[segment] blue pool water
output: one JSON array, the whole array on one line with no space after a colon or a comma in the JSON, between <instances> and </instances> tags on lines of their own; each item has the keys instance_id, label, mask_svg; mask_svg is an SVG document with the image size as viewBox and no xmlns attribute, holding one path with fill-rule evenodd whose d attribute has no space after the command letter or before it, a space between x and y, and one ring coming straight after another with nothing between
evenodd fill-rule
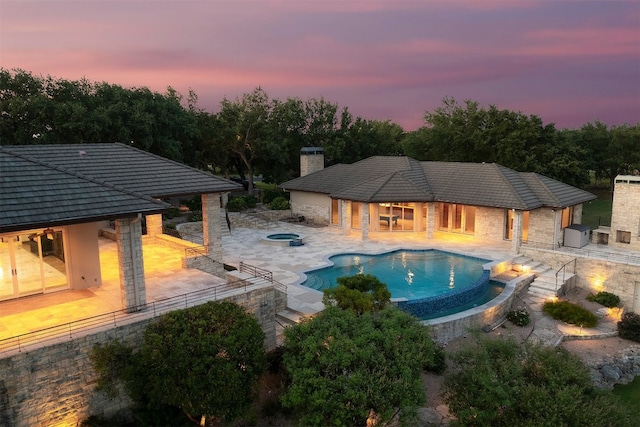
<instances>
[{"instance_id":1,"label":"blue pool water","mask_svg":"<svg viewBox=\"0 0 640 427\"><path fill-rule=\"evenodd\" d=\"M314 289L321 290L336 286L338 277L351 276L358 274L372 274L387 285L393 298L403 298L407 300L398 303L399 307L421 318L439 317L479 305L491 299L501 291L489 282L489 273L481 267L490 260L465 256L437 250L400 250L380 255L342 254L330 257L333 266L306 272L307 279L301 284Z\"/></svg>"}]
</instances>

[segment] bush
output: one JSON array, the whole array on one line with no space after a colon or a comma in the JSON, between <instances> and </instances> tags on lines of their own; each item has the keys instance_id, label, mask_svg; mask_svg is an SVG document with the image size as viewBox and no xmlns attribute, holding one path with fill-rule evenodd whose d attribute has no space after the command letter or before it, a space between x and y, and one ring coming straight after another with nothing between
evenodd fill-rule
<instances>
[{"instance_id":1,"label":"bush","mask_svg":"<svg viewBox=\"0 0 640 427\"><path fill-rule=\"evenodd\" d=\"M242 210L247 208L245 200L242 196L237 198L233 198L229 200L226 206L227 210L231 212L238 212Z\"/></svg>"},{"instance_id":2,"label":"bush","mask_svg":"<svg viewBox=\"0 0 640 427\"><path fill-rule=\"evenodd\" d=\"M248 195L246 195L242 197L244 200L247 208L255 208L257 204L258 200L256 197Z\"/></svg>"},{"instance_id":3,"label":"bush","mask_svg":"<svg viewBox=\"0 0 640 427\"><path fill-rule=\"evenodd\" d=\"M640 342L640 315L633 312L623 313L622 319L617 324L619 335L622 338Z\"/></svg>"},{"instance_id":4,"label":"bush","mask_svg":"<svg viewBox=\"0 0 640 427\"><path fill-rule=\"evenodd\" d=\"M434 343L434 353L433 360L429 360L424 367L424 371L432 372L439 375L443 373L447 367L446 362L446 354L443 346Z\"/></svg>"},{"instance_id":5,"label":"bush","mask_svg":"<svg viewBox=\"0 0 640 427\"><path fill-rule=\"evenodd\" d=\"M513 310L508 312L506 316L507 320L518 326L522 327L527 326L530 322L530 318L529 313L525 310L522 309L518 310Z\"/></svg>"},{"instance_id":6,"label":"bush","mask_svg":"<svg viewBox=\"0 0 640 427\"><path fill-rule=\"evenodd\" d=\"M554 319L563 321L568 323L585 327L595 327L598 322L597 316L579 305L573 304L567 301L559 301L557 302L546 302L543 307L544 312L546 313Z\"/></svg>"},{"instance_id":7,"label":"bush","mask_svg":"<svg viewBox=\"0 0 640 427\"><path fill-rule=\"evenodd\" d=\"M164 217L167 219L172 219L180 216L181 214L181 212L178 207L172 206L169 211L164 214Z\"/></svg>"},{"instance_id":8,"label":"bush","mask_svg":"<svg viewBox=\"0 0 640 427\"><path fill-rule=\"evenodd\" d=\"M620 303L620 298L615 294L604 291L601 291L594 295L590 293L587 297L587 300L598 303L604 306L609 308L618 307Z\"/></svg>"},{"instance_id":9,"label":"bush","mask_svg":"<svg viewBox=\"0 0 640 427\"><path fill-rule=\"evenodd\" d=\"M189 222L197 222L202 221L202 212L200 211L194 211L196 212L192 212L188 219Z\"/></svg>"},{"instance_id":10,"label":"bush","mask_svg":"<svg viewBox=\"0 0 640 427\"><path fill-rule=\"evenodd\" d=\"M288 200L286 198L282 197L276 197L269 205L271 210L286 210L290 208L290 204Z\"/></svg>"},{"instance_id":11,"label":"bush","mask_svg":"<svg viewBox=\"0 0 640 427\"><path fill-rule=\"evenodd\" d=\"M280 189L265 189L263 192L263 203L265 204L269 204L275 199L281 197L283 197L288 200L289 193L286 192Z\"/></svg>"}]
</instances>

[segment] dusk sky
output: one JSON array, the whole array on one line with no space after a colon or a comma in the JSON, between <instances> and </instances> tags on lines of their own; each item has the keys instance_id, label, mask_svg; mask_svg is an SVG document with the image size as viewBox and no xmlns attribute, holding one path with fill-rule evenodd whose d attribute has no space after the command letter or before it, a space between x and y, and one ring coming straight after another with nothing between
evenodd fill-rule
<instances>
[{"instance_id":1,"label":"dusk sky","mask_svg":"<svg viewBox=\"0 0 640 427\"><path fill-rule=\"evenodd\" d=\"M597 119L609 125L640 122L640 1L577 1L573 0L515 1L461 0L439 1L293 1L224 1L154 0L64 1L0 0L0 67L7 69L19 68L34 74L72 80L84 78L130 87L144 86L163 93L169 85L186 96L191 87L199 97L199 106L210 112L217 112L222 98L235 99L261 85L271 98L321 98L349 109L353 115L369 119L392 120L410 131L422 126L424 113L440 106L443 97L450 96L461 102L465 99L541 117L545 124L555 123L557 128L575 128Z\"/></svg>"}]
</instances>

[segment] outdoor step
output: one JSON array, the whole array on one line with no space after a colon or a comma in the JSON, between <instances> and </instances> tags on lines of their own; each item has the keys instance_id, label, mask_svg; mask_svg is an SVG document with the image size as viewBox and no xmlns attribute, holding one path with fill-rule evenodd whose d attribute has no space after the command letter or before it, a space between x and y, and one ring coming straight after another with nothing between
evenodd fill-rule
<instances>
[{"instance_id":1,"label":"outdoor step","mask_svg":"<svg viewBox=\"0 0 640 427\"><path fill-rule=\"evenodd\" d=\"M284 310L277 313L277 318L282 321L281 323L288 325L292 325L297 324L304 315L297 311L288 308Z\"/></svg>"},{"instance_id":2,"label":"outdoor step","mask_svg":"<svg viewBox=\"0 0 640 427\"><path fill-rule=\"evenodd\" d=\"M535 297L545 300L549 299L555 296L556 296L555 292L551 290L530 287L528 291L528 294Z\"/></svg>"},{"instance_id":3,"label":"outdoor step","mask_svg":"<svg viewBox=\"0 0 640 427\"><path fill-rule=\"evenodd\" d=\"M548 291L556 293L556 283L540 282L535 281L530 285L530 289L534 288ZM562 284L558 284L558 289L560 289Z\"/></svg>"}]
</instances>

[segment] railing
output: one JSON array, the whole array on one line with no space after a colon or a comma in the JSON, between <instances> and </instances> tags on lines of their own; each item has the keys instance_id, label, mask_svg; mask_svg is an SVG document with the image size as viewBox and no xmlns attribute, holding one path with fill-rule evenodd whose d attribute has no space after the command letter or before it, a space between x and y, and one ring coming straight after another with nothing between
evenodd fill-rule
<instances>
[{"instance_id":1,"label":"railing","mask_svg":"<svg viewBox=\"0 0 640 427\"><path fill-rule=\"evenodd\" d=\"M573 263L573 273L575 276L576 270L576 268L577 258L573 259L573 260L569 261L564 264L556 271L555 276L555 293L557 296L558 284L558 276L560 272L561 270L562 272L562 282L564 285L566 273L566 268L569 264Z\"/></svg>"},{"instance_id":2,"label":"railing","mask_svg":"<svg viewBox=\"0 0 640 427\"><path fill-rule=\"evenodd\" d=\"M286 285L283 284L273 279L273 274L271 271L250 265L242 261L238 265L238 271L242 273L246 273L252 275L252 277L266 280L273 284L275 288L286 293L287 289Z\"/></svg>"},{"instance_id":3,"label":"railing","mask_svg":"<svg viewBox=\"0 0 640 427\"><path fill-rule=\"evenodd\" d=\"M200 290L128 308L90 317L35 331L0 340L0 357L11 352L22 352L35 346L39 346L61 342L65 342L90 333L110 329L139 321L149 320L171 311L182 309L202 304L208 301L220 300L237 294L239 290L246 292L249 288L263 286L269 284L284 286L279 283L259 280L253 282L241 281L213 286Z\"/></svg>"}]
</instances>

